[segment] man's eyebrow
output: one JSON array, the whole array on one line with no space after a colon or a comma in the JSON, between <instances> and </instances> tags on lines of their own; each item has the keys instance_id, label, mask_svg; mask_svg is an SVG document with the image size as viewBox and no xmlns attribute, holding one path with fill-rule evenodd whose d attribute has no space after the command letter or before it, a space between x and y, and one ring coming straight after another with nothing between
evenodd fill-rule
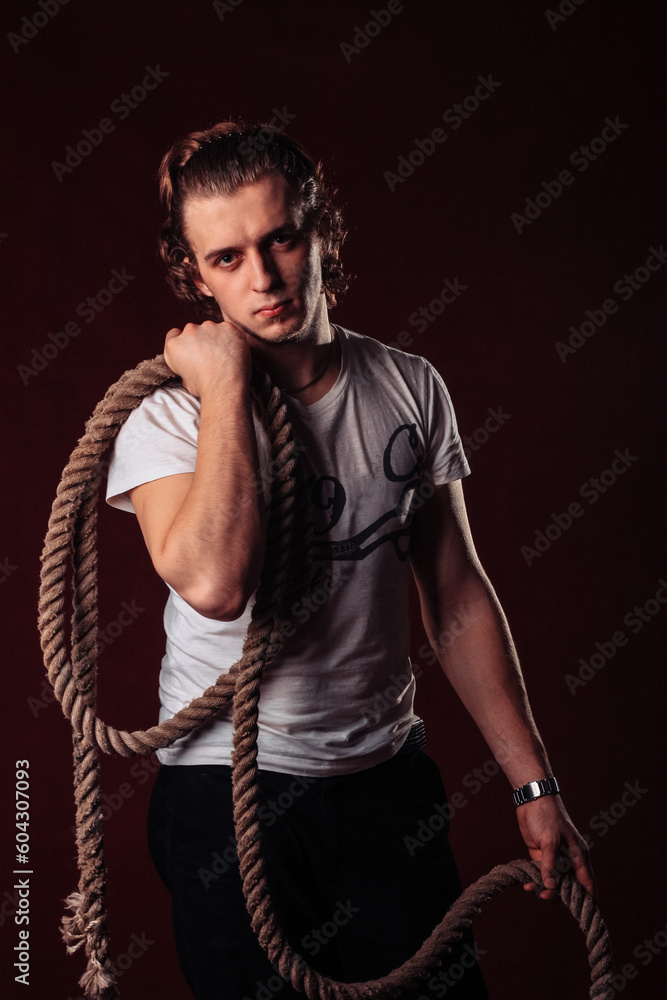
<instances>
[{"instance_id":1,"label":"man's eyebrow","mask_svg":"<svg viewBox=\"0 0 667 1000\"><path fill-rule=\"evenodd\" d=\"M260 245L269 243L274 237L287 231L298 232L302 231L302 226L286 222L260 237L259 242ZM230 246L214 249L208 252L203 258L204 262L208 262L213 259L224 254L238 250L239 246L231 245Z\"/></svg>"}]
</instances>

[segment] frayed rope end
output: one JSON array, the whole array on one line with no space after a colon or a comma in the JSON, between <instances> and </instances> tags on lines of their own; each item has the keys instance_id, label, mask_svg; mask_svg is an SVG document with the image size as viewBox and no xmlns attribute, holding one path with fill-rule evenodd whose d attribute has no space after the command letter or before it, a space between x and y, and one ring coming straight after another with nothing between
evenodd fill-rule
<instances>
[{"instance_id":1,"label":"frayed rope end","mask_svg":"<svg viewBox=\"0 0 667 1000\"><path fill-rule=\"evenodd\" d=\"M68 954L73 954L85 944L94 925L98 924L100 920L86 921L85 914L86 898L81 892L75 892L66 898L65 904L72 914L61 919L61 932ZM105 969L95 955L89 955L87 968L78 982L88 1000L117 1000L118 994L114 972L110 964Z\"/></svg>"},{"instance_id":2,"label":"frayed rope end","mask_svg":"<svg viewBox=\"0 0 667 1000\"><path fill-rule=\"evenodd\" d=\"M60 927L61 935L66 945L68 954L72 954L82 947L86 939L86 933L83 908L84 904L84 896L78 892L74 892L65 899L65 907L71 911L71 915L63 916Z\"/></svg>"},{"instance_id":3,"label":"frayed rope end","mask_svg":"<svg viewBox=\"0 0 667 1000\"><path fill-rule=\"evenodd\" d=\"M98 963L91 959L88 968L79 980L79 984L82 988L86 997L90 1000L117 1000L119 995L116 986L116 982L113 973L102 968Z\"/></svg>"}]
</instances>

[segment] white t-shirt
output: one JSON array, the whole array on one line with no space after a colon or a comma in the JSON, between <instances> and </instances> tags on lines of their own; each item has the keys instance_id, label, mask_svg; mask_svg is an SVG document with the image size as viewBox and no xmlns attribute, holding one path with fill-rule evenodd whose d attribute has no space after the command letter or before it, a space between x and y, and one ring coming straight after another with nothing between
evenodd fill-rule
<instances>
[{"instance_id":1,"label":"white t-shirt","mask_svg":"<svg viewBox=\"0 0 667 1000\"><path fill-rule=\"evenodd\" d=\"M290 397L289 414L309 477L315 534L315 556L311 599L295 603L291 610L298 629L264 671L259 704L258 765L264 769L315 776L349 773L370 767L395 755L416 718L413 712L415 682L410 665L408 607L410 506L415 494L425 497L437 486L469 474L449 395L440 376L427 360L383 345L374 339L335 326L341 346L341 370L336 382L324 397L309 407ZM127 491L145 482L195 469L200 401L180 386L156 390L132 412L116 439L108 478L107 499L113 506L132 511ZM161 722L199 695L240 658L254 597L237 621L221 622L200 616L170 587L164 618L167 641L160 677ZM231 764L232 714L230 705L202 728L157 754L165 764ZM269 443L259 421L254 420L268 501Z\"/></svg>"}]
</instances>

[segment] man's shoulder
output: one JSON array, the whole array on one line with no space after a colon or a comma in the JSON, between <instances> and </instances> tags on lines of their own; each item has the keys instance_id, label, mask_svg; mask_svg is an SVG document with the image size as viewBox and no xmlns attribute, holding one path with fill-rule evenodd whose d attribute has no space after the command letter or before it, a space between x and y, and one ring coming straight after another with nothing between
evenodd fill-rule
<instances>
[{"instance_id":1,"label":"man's shoulder","mask_svg":"<svg viewBox=\"0 0 667 1000\"><path fill-rule=\"evenodd\" d=\"M420 355L409 353L391 344L386 344L372 336L354 331L344 327L340 327L346 339L346 343L352 354L374 360L389 367L393 366L403 370L421 374L432 368L430 362Z\"/></svg>"},{"instance_id":2,"label":"man's shoulder","mask_svg":"<svg viewBox=\"0 0 667 1000\"><path fill-rule=\"evenodd\" d=\"M118 434L116 444L120 446L130 443L134 446L139 441L154 442L165 435L188 438L197 436L200 417L200 400L192 395L179 383L161 386L144 397L140 402L129 414Z\"/></svg>"},{"instance_id":3,"label":"man's shoulder","mask_svg":"<svg viewBox=\"0 0 667 1000\"><path fill-rule=\"evenodd\" d=\"M157 388L143 398L137 409L142 409L145 413L149 412L160 413L181 412L195 416L199 414L200 408L200 400L185 389L180 382L175 382Z\"/></svg>"}]
</instances>

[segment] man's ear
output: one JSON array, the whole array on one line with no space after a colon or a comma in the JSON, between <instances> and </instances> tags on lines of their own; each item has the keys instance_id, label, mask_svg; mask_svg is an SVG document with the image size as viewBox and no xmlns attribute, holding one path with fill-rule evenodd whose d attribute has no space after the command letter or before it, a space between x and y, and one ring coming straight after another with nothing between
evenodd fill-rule
<instances>
[{"instance_id":1,"label":"man's ear","mask_svg":"<svg viewBox=\"0 0 667 1000\"><path fill-rule=\"evenodd\" d=\"M213 298L213 294L201 277L197 271L197 277L193 277L193 280L198 289L205 295ZM186 264L191 263L187 257L183 259L183 263Z\"/></svg>"},{"instance_id":2,"label":"man's ear","mask_svg":"<svg viewBox=\"0 0 667 1000\"><path fill-rule=\"evenodd\" d=\"M204 281L200 278L194 279L196 285L201 292L206 296L213 297L213 293L208 287Z\"/></svg>"}]
</instances>

